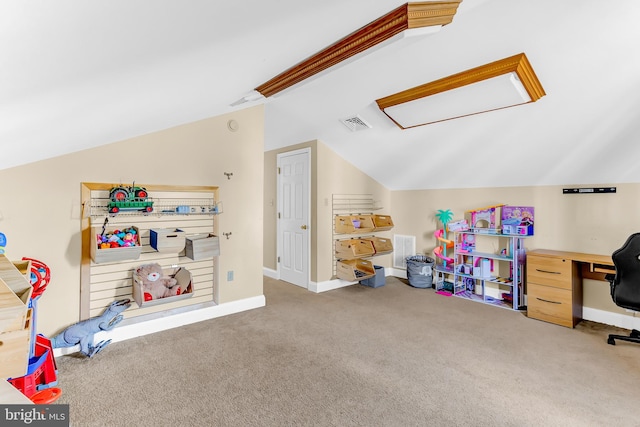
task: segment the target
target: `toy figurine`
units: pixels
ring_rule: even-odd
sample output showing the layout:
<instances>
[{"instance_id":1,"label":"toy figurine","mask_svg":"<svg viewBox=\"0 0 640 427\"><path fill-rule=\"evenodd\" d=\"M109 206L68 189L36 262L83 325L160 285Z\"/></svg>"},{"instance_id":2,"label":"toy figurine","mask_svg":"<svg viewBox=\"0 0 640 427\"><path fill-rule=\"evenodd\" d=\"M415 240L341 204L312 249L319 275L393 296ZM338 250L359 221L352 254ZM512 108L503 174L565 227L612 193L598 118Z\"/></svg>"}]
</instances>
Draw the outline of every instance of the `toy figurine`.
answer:
<instances>
[{"instance_id":1,"label":"toy figurine","mask_svg":"<svg viewBox=\"0 0 640 427\"><path fill-rule=\"evenodd\" d=\"M110 343L111 339L99 342L97 345L93 345L94 338L94 334L101 331L108 331L112 329L123 320L122 312L131 306L131 302L129 299L113 301L101 315L82 321L68 327L50 341L53 348L69 347L80 344L80 352L90 358L94 356Z\"/></svg>"}]
</instances>

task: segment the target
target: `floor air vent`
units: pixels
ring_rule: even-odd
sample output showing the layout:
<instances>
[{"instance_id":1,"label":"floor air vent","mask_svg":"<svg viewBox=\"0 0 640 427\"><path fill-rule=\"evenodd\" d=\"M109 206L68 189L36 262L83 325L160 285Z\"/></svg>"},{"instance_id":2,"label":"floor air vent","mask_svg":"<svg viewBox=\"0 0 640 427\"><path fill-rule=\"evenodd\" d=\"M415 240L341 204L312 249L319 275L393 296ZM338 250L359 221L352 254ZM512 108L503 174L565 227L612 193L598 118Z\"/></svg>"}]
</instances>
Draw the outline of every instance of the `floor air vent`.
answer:
<instances>
[{"instance_id":1,"label":"floor air vent","mask_svg":"<svg viewBox=\"0 0 640 427\"><path fill-rule=\"evenodd\" d=\"M349 130L353 132L372 128L373 127L358 115L355 116L346 118L340 120Z\"/></svg>"}]
</instances>

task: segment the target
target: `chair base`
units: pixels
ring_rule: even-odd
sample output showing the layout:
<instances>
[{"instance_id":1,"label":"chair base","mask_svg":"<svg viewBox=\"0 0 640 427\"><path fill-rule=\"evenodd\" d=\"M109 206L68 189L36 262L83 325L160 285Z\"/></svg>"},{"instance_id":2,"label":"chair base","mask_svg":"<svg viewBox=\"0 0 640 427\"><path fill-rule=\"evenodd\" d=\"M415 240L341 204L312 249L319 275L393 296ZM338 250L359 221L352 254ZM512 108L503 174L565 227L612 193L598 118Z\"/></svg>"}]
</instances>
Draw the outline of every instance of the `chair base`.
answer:
<instances>
[{"instance_id":1,"label":"chair base","mask_svg":"<svg viewBox=\"0 0 640 427\"><path fill-rule=\"evenodd\" d=\"M607 343L611 345L615 345L615 339L619 340L636 343L640 344L640 331L633 329L630 334L629 336L624 335L620 335L610 334L608 338Z\"/></svg>"}]
</instances>

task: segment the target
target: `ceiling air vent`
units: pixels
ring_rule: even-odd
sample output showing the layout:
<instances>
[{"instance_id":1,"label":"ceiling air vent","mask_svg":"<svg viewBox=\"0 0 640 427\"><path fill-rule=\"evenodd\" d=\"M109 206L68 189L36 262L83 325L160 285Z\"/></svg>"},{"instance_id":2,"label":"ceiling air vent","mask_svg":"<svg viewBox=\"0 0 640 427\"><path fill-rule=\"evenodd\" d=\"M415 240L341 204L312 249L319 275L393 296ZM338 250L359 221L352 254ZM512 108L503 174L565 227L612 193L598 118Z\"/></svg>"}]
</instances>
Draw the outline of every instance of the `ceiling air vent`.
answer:
<instances>
[{"instance_id":1,"label":"ceiling air vent","mask_svg":"<svg viewBox=\"0 0 640 427\"><path fill-rule=\"evenodd\" d=\"M354 132L372 128L373 127L358 115L355 116L346 118L340 120L350 131Z\"/></svg>"}]
</instances>

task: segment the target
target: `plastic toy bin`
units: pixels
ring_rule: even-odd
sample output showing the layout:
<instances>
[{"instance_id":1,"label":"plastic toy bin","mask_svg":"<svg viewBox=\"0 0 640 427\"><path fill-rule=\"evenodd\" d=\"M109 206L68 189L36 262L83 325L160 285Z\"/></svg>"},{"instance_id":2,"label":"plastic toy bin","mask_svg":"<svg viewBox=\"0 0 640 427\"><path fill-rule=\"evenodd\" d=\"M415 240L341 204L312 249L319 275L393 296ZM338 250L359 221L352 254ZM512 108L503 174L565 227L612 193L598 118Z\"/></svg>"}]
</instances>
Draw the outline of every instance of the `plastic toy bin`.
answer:
<instances>
[{"instance_id":1,"label":"plastic toy bin","mask_svg":"<svg viewBox=\"0 0 640 427\"><path fill-rule=\"evenodd\" d=\"M374 265L375 272L375 276L371 278L360 281L360 284L370 287L377 288L385 285L386 281L384 267L376 265Z\"/></svg>"}]
</instances>

